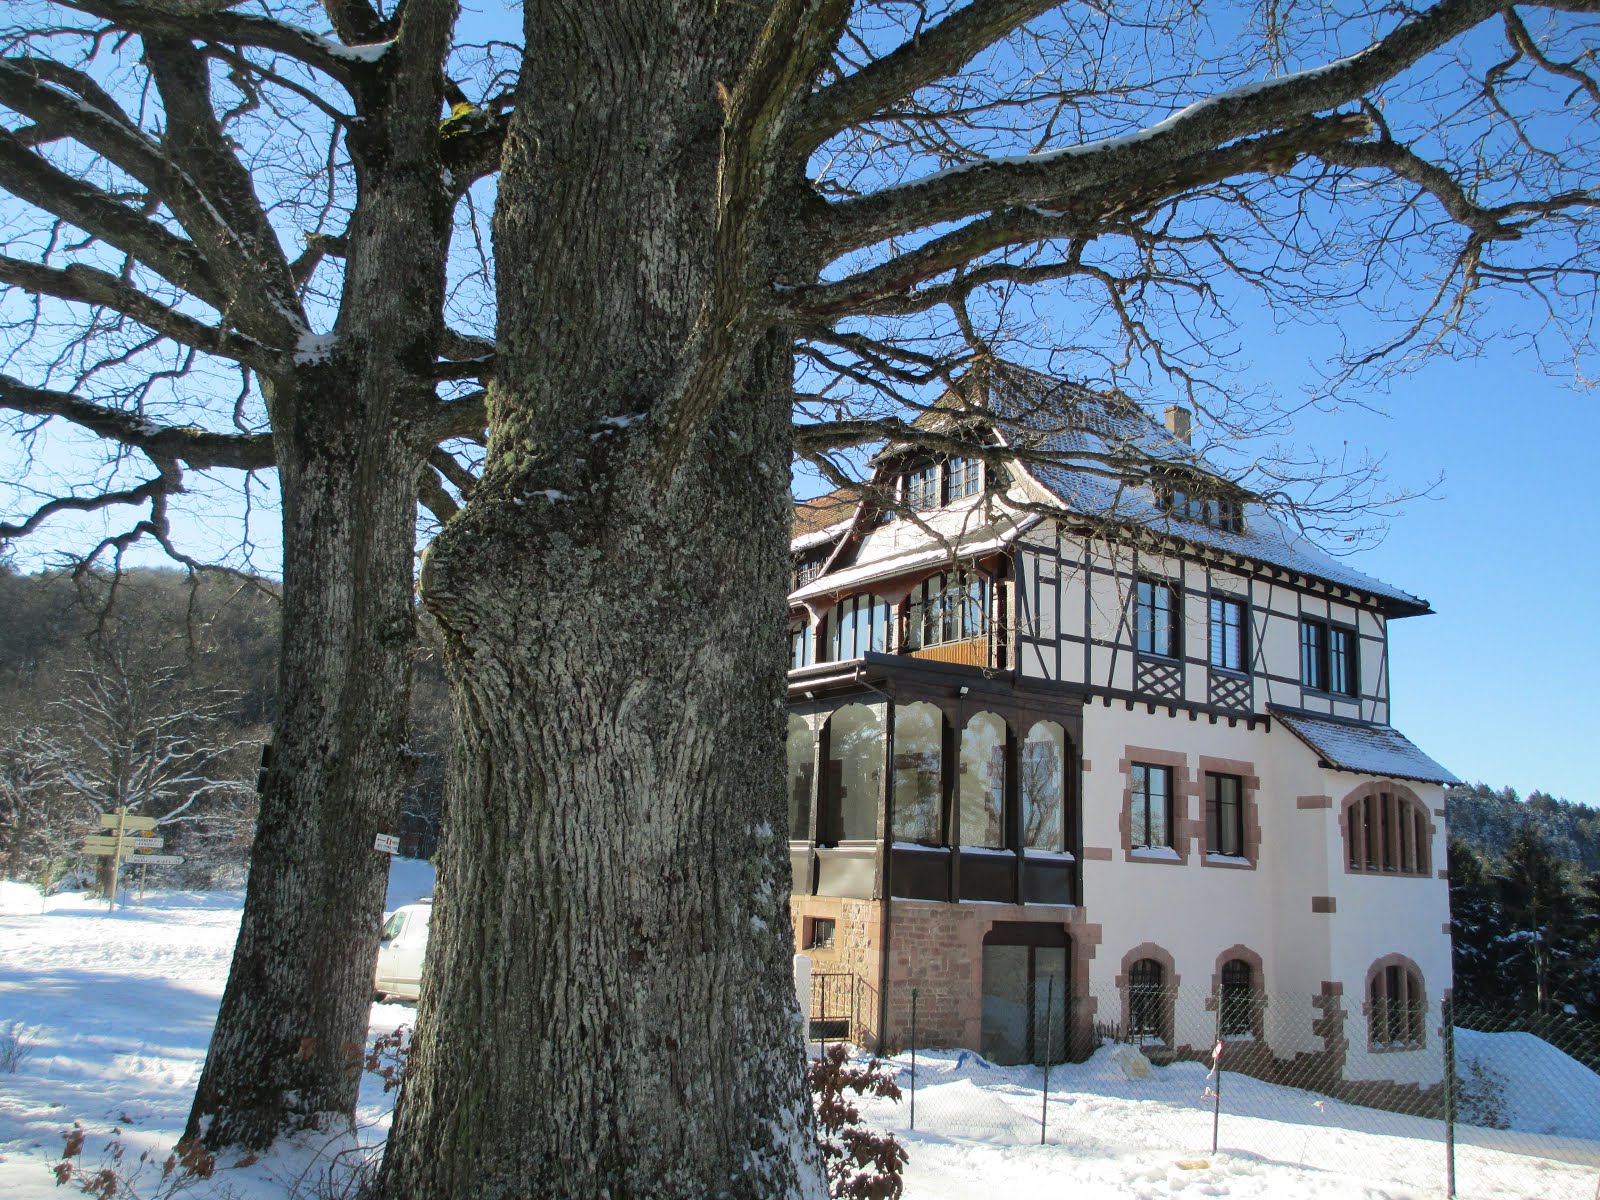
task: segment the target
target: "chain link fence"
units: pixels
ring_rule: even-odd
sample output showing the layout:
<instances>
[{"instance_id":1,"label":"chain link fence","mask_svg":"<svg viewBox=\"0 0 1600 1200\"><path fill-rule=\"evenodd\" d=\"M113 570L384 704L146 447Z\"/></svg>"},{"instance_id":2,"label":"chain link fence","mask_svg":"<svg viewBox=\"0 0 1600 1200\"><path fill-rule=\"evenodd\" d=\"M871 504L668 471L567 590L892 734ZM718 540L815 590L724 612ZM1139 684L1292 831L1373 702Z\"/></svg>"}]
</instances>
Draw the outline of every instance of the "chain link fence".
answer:
<instances>
[{"instance_id":1,"label":"chain link fence","mask_svg":"<svg viewBox=\"0 0 1600 1200\"><path fill-rule=\"evenodd\" d=\"M905 1095L900 1105L877 1104L869 1117L890 1130L991 1145L1063 1147L1078 1159L1105 1159L1168 1150L1183 1168L1218 1154L1442 1195L1477 1198L1537 1197L1541 1200L1600 1200L1600 1025L1570 1016L1542 1016L1410 1001L1402 983L1389 990L1377 983L1367 996L1273 994L1125 986L1057 997L1051 980L1039 980L1037 994L1024 1004L987 1002L982 1021L987 1057L971 1050L906 1050L886 1059ZM914 1025L904 1045L919 1044Z\"/></svg>"}]
</instances>

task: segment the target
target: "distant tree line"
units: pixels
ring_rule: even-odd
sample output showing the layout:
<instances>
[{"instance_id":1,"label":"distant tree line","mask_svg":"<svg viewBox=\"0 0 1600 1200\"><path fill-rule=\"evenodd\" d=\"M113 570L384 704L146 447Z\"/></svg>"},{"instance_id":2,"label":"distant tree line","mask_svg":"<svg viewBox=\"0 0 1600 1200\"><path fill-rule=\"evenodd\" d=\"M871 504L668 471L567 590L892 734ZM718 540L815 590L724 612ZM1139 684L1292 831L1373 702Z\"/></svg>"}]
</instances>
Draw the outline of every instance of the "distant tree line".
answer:
<instances>
[{"instance_id":1,"label":"distant tree line","mask_svg":"<svg viewBox=\"0 0 1600 1200\"><path fill-rule=\"evenodd\" d=\"M106 862L81 855L83 838L99 830L99 814L121 807L159 820L164 852L186 858L181 868L152 868L152 881L195 887L239 886L256 829L256 772L275 712L278 657L278 606L266 581L186 574L175 570L131 570L117 576L47 571L26 575L0 560L0 789L0 876L51 888L95 882ZM402 851L429 857L436 848L447 726L443 679L428 657L418 665L413 782L404 804Z\"/></svg>"},{"instance_id":2,"label":"distant tree line","mask_svg":"<svg viewBox=\"0 0 1600 1200\"><path fill-rule=\"evenodd\" d=\"M1458 1005L1512 1008L1536 1016L1573 1015L1600 1021L1600 811L1536 791L1523 801L1515 791L1478 784L1453 786L1446 794L1450 829L1449 866L1454 948L1454 994Z\"/></svg>"}]
</instances>

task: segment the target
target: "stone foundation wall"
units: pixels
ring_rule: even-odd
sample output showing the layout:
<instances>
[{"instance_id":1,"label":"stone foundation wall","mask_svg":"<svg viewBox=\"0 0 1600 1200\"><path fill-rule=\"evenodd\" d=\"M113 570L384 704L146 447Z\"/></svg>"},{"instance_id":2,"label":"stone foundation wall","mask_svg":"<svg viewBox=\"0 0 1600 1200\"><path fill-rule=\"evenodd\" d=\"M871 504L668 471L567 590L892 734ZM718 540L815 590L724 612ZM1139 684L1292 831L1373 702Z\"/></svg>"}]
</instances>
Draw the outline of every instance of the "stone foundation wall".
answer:
<instances>
[{"instance_id":1,"label":"stone foundation wall","mask_svg":"<svg viewBox=\"0 0 1600 1200\"><path fill-rule=\"evenodd\" d=\"M1072 947L1069 956L1073 992L1088 993L1088 967L1099 941L1099 926L1085 923L1082 909L1035 906L952 904L930 901L897 900L892 902L885 1044L892 1049L910 1045L913 988L917 996L916 1042L921 1046L981 1048L983 938L997 922L1046 924L1065 929ZM1092 999L1075 1007L1073 1040L1086 1039L1095 1017Z\"/></svg>"}]
</instances>

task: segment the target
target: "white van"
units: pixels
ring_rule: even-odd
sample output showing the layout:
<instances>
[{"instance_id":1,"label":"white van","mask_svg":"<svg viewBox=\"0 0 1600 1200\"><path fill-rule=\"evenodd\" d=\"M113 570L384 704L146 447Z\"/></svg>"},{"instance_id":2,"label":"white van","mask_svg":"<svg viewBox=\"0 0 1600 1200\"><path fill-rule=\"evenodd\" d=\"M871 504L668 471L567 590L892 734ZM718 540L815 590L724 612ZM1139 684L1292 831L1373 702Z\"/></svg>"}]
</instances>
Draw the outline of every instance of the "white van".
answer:
<instances>
[{"instance_id":1,"label":"white van","mask_svg":"<svg viewBox=\"0 0 1600 1200\"><path fill-rule=\"evenodd\" d=\"M426 898L415 903L402 906L387 916L382 931L375 969L374 992L378 1000L394 999L416 1000L420 993L420 981L427 944L431 909L431 898Z\"/></svg>"}]
</instances>

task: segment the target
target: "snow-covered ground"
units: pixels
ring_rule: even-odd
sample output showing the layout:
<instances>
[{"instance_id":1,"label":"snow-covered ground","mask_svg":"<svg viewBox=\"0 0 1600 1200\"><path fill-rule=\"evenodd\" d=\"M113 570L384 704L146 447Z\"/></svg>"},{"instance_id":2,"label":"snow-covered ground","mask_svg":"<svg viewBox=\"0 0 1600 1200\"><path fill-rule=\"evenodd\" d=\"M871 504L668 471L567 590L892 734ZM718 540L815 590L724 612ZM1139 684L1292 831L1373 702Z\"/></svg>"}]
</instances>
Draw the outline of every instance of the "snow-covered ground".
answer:
<instances>
[{"instance_id":1,"label":"snow-covered ground","mask_svg":"<svg viewBox=\"0 0 1600 1200\"><path fill-rule=\"evenodd\" d=\"M1213 1113L1205 1066L1183 1062L1153 1069L1142 1078L1129 1079L1108 1045L1083 1064L1053 1067L1047 1109L1040 1067L1000 1068L967 1051L924 1051L918 1054L915 1131L908 1102L873 1101L862 1107L875 1124L894 1130L909 1145L908 1196L956 1200L1003 1194L1010 1200L1058 1197L1063 1178L1071 1178L1074 1198L1197 1196L1264 1197L1441 1197L1447 1187L1443 1123L1340 1103L1317 1094L1225 1074L1217 1154L1211 1154ZM1600 1141L1545 1135L1565 1113L1587 1123L1600 1119L1600 1077L1560 1054L1577 1073L1564 1076L1569 1092L1560 1102L1538 1109L1530 1133L1457 1126L1457 1194L1466 1197L1538 1197L1542 1200L1593 1200L1600 1177ZM910 1056L890 1060L903 1092L910 1081ZM1513 1054L1501 1053L1502 1066L1514 1083L1521 1080ZM1040 1145L1041 1111L1045 1113L1045 1144Z\"/></svg>"},{"instance_id":2,"label":"snow-covered ground","mask_svg":"<svg viewBox=\"0 0 1600 1200\"><path fill-rule=\"evenodd\" d=\"M1211 1112L1203 1067L1179 1063L1131 1081L1104 1050L1087 1063L1052 1070L1046 1145L1038 1145L1043 1077L1038 1068L998 1068L967 1052L926 1052L919 1056L915 1131L909 1130L910 1105L873 1101L869 1116L901 1134L909 1152L907 1200L1137 1197L1213 1196L1308 1200L1403 1200L1444 1194L1444 1160L1438 1123L1362 1109L1237 1076L1225 1076L1220 1154L1210 1154ZM95 1165L113 1136L125 1144L124 1170L149 1150L148 1184L181 1131L225 978L239 915L238 896L167 892L114 914L78 895L42 899L29 889L0 884L0 1038L14 1028L28 1052L13 1074L0 1071L0 1196L21 1200L61 1197L49 1168L74 1122L87 1132L85 1160ZM1546 1046L1496 1040L1529 1035L1463 1035L1459 1045L1464 1062L1478 1062L1503 1130L1462 1128L1458 1153L1459 1192L1463 1197L1593 1200L1600 1173L1600 1078ZM238 1156L224 1156L215 1180L182 1192L199 1200L267 1200L288 1195L313 1200L321 1176L357 1155L349 1138L307 1138L259 1162L237 1167ZM393 1098L369 1075L360 1096L360 1141L373 1147L385 1136ZM427 865L400 861L391 879L390 908L432 891ZM405 1005L375 1005L372 1031L386 1032L414 1016ZM909 1058L891 1064L909 1082Z\"/></svg>"}]
</instances>

